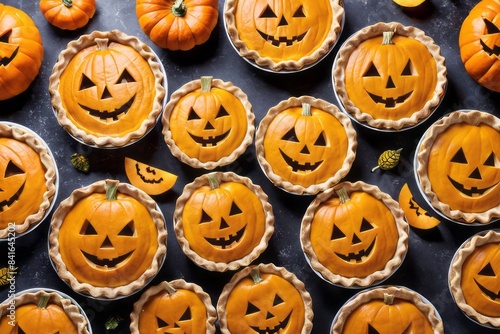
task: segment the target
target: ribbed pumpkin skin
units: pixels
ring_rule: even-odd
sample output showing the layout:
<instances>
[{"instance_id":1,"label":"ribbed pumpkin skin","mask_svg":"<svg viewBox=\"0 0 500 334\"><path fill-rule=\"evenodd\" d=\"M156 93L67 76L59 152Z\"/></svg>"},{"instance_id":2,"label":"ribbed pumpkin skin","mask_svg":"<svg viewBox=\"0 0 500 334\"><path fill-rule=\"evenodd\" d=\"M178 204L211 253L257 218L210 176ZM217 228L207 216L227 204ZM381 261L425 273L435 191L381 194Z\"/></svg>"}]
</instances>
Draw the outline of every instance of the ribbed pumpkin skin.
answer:
<instances>
[{"instance_id":1,"label":"ribbed pumpkin skin","mask_svg":"<svg viewBox=\"0 0 500 334\"><path fill-rule=\"evenodd\" d=\"M94 15L96 10L96 4L95 0L41 0L39 5L42 13L47 21L51 24L61 29L68 30L74 30L85 26ZM69 5L65 5L66 2Z\"/></svg>"}]
</instances>

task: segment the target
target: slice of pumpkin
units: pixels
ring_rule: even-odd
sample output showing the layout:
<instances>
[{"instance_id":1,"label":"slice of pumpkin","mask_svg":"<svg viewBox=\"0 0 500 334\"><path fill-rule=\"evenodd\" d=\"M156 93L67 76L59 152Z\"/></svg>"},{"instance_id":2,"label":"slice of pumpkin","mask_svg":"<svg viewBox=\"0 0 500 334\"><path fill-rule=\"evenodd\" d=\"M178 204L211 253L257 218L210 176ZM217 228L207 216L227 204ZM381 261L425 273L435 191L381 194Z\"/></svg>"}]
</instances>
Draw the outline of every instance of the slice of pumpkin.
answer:
<instances>
[{"instance_id":1,"label":"slice of pumpkin","mask_svg":"<svg viewBox=\"0 0 500 334\"><path fill-rule=\"evenodd\" d=\"M393 0L395 3L403 7L416 7L424 3L426 1L424 0Z\"/></svg>"},{"instance_id":2,"label":"slice of pumpkin","mask_svg":"<svg viewBox=\"0 0 500 334\"><path fill-rule=\"evenodd\" d=\"M401 207L404 212L408 222L410 226L420 229L430 229L436 226L440 223L440 220L432 216L425 210L416 202L412 193L411 192L407 183L405 183L400 191L398 201Z\"/></svg>"},{"instance_id":3,"label":"slice of pumpkin","mask_svg":"<svg viewBox=\"0 0 500 334\"><path fill-rule=\"evenodd\" d=\"M168 172L138 161L128 157L125 157L124 166L125 164L125 171L130 183L150 195L159 195L171 189L177 180L177 175Z\"/></svg>"}]
</instances>

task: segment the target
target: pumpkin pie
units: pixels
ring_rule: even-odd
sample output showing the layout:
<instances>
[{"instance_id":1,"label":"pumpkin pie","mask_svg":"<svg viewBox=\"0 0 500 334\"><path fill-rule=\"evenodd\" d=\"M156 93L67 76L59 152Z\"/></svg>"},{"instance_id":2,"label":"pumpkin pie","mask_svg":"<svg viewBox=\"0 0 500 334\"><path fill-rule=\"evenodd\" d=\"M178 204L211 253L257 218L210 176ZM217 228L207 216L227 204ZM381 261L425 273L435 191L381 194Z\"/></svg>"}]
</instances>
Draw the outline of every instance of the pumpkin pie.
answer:
<instances>
[{"instance_id":1,"label":"pumpkin pie","mask_svg":"<svg viewBox=\"0 0 500 334\"><path fill-rule=\"evenodd\" d=\"M349 116L362 125L376 130L391 131L408 129L419 124L430 116L439 104L444 96L447 84L445 60L441 55L440 49L431 38L418 28L394 22L386 23L380 22L364 28L351 36L340 48L332 70L334 90L340 105Z\"/></svg>"},{"instance_id":2,"label":"pumpkin pie","mask_svg":"<svg viewBox=\"0 0 500 334\"><path fill-rule=\"evenodd\" d=\"M498 329L500 326L500 296L499 291L500 284L497 273L500 269L499 267L498 254L500 254L500 233L496 230L488 230L476 234L470 238L459 247L452 260L449 271L448 282L451 293L456 304L468 318L482 325Z\"/></svg>"},{"instance_id":3,"label":"pumpkin pie","mask_svg":"<svg viewBox=\"0 0 500 334\"><path fill-rule=\"evenodd\" d=\"M2 190L0 194L0 238L5 238L24 233L38 224L46 217L51 209L56 197L58 183L56 163L46 143L35 133L23 126L7 122L0 122L0 166L2 178Z\"/></svg>"},{"instance_id":4,"label":"pumpkin pie","mask_svg":"<svg viewBox=\"0 0 500 334\"><path fill-rule=\"evenodd\" d=\"M163 108L166 81L161 64L152 49L137 38L116 30L103 32L95 31L67 44L67 48L60 53L49 80L49 90L53 107L59 124L76 139L90 146L115 148L124 146L135 142L147 134L155 125Z\"/></svg>"},{"instance_id":5,"label":"pumpkin pie","mask_svg":"<svg viewBox=\"0 0 500 334\"><path fill-rule=\"evenodd\" d=\"M407 332L423 334L444 334L444 328L443 323L437 311L433 305L421 295L405 287L395 286L386 286L375 288L367 289L355 295L343 305L333 320L332 325L331 334L366 333L405 333Z\"/></svg>"},{"instance_id":6,"label":"pumpkin pie","mask_svg":"<svg viewBox=\"0 0 500 334\"><path fill-rule=\"evenodd\" d=\"M465 224L484 224L492 222L500 217L500 166L499 162L500 152L500 119L490 113L474 110L459 110L451 113L437 121L427 130L420 141L416 156L415 167L417 183L427 199L435 210L446 218L452 221Z\"/></svg>"},{"instance_id":7,"label":"pumpkin pie","mask_svg":"<svg viewBox=\"0 0 500 334\"><path fill-rule=\"evenodd\" d=\"M333 284L345 287L365 287L381 282L393 274L402 263L408 249L409 227L405 220L403 212L398 203L389 195L381 191L377 186L371 185L359 181L354 183L344 182L337 185L316 196L307 209L302 221L300 237L301 246L312 269L325 280Z\"/></svg>"},{"instance_id":8,"label":"pumpkin pie","mask_svg":"<svg viewBox=\"0 0 500 334\"><path fill-rule=\"evenodd\" d=\"M343 27L344 19L344 10L342 0L320 0L312 2L297 1L277 2L242 0L226 0L224 8L224 19L226 31L230 40L238 54L250 63L268 71L277 72L296 71L308 68L318 62L329 53L338 40Z\"/></svg>"},{"instance_id":9,"label":"pumpkin pie","mask_svg":"<svg viewBox=\"0 0 500 334\"><path fill-rule=\"evenodd\" d=\"M269 109L259 126L255 138L256 153L259 163L265 174L274 185L288 192L296 194L315 194L331 187L340 181L349 171L355 158L357 145L357 135L349 118L345 115L334 105L326 101L309 96L303 96L290 98Z\"/></svg>"},{"instance_id":10,"label":"pumpkin pie","mask_svg":"<svg viewBox=\"0 0 500 334\"><path fill-rule=\"evenodd\" d=\"M274 231L274 215L267 196L260 186L253 184L249 178L240 176L232 172L215 172L200 176L185 186L181 195L177 200L174 215L174 228L177 239L184 253L197 265L208 270L222 272L228 270L235 270L242 266L247 266L254 260L267 248L268 242Z\"/></svg>"},{"instance_id":11,"label":"pumpkin pie","mask_svg":"<svg viewBox=\"0 0 500 334\"><path fill-rule=\"evenodd\" d=\"M303 283L292 273L283 267L278 267L273 264L260 264L247 267L236 273L224 287L220 295L217 305L217 310L221 333L225 334L236 333L240 334L263 333L280 333L307 334L311 332L313 326L312 322L313 318L312 300Z\"/></svg>"},{"instance_id":12,"label":"pumpkin pie","mask_svg":"<svg viewBox=\"0 0 500 334\"><path fill-rule=\"evenodd\" d=\"M252 142L255 130L254 122L255 116L247 96L241 89L230 82L226 82L209 76L203 76L199 79L188 82L173 93L165 108L162 118L164 140L175 157L194 168L203 168L209 170L232 163L242 154Z\"/></svg>"},{"instance_id":13,"label":"pumpkin pie","mask_svg":"<svg viewBox=\"0 0 500 334\"><path fill-rule=\"evenodd\" d=\"M134 307L130 317L131 321L130 328L131 334L150 333L155 333L159 331L167 333L178 331L189 333L195 328L197 332L210 334L215 333L215 324L217 316L215 308L212 304L210 296L197 284L187 282L182 279L178 279L170 282L164 281L157 285L147 289L138 301L134 303Z\"/></svg>"},{"instance_id":14,"label":"pumpkin pie","mask_svg":"<svg viewBox=\"0 0 500 334\"><path fill-rule=\"evenodd\" d=\"M97 298L106 299L114 299L132 294L145 286L158 272L163 262L166 252L166 242L167 234L164 218L155 201L144 192L128 184L112 180L105 180L74 190L69 197L62 201L52 217L51 228L49 236L49 252L50 258L60 278L69 285L74 291Z\"/></svg>"}]
</instances>

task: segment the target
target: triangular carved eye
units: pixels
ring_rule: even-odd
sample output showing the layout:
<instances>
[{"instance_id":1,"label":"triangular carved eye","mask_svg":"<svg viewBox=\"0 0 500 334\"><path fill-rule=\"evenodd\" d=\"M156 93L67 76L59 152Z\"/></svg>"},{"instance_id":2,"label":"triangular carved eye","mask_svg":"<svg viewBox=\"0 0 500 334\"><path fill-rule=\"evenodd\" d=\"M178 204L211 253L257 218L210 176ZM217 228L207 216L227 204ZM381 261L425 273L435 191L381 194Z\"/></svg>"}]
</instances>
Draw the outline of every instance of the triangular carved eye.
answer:
<instances>
[{"instance_id":1,"label":"triangular carved eye","mask_svg":"<svg viewBox=\"0 0 500 334\"><path fill-rule=\"evenodd\" d=\"M277 18L276 14L274 12L268 4L265 9L260 16L260 18Z\"/></svg>"},{"instance_id":2,"label":"triangular carved eye","mask_svg":"<svg viewBox=\"0 0 500 334\"><path fill-rule=\"evenodd\" d=\"M305 17L304 8L303 10L303 5L300 5L298 9L297 9L293 15L293 17Z\"/></svg>"},{"instance_id":3,"label":"triangular carved eye","mask_svg":"<svg viewBox=\"0 0 500 334\"><path fill-rule=\"evenodd\" d=\"M118 235L123 236L134 236L135 232L135 227L134 222L133 220L124 226L124 227L118 234Z\"/></svg>"},{"instance_id":4,"label":"triangular carved eye","mask_svg":"<svg viewBox=\"0 0 500 334\"><path fill-rule=\"evenodd\" d=\"M191 108L188 115L188 120L197 120L201 119L199 115L195 112L193 108Z\"/></svg>"},{"instance_id":5,"label":"triangular carved eye","mask_svg":"<svg viewBox=\"0 0 500 334\"><path fill-rule=\"evenodd\" d=\"M250 302L248 302L247 307L246 313L245 313L246 315L255 313L260 312L259 308Z\"/></svg>"},{"instance_id":6,"label":"triangular carved eye","mask_svg":"<svg viewBox=\"0 0 500 334\"><path fill-rule=\"evenodd\" d=\"M331 240L342 239L340 238L344 238L347 236L335 225L334 225L331 237Z\"/></svg>"},{"instance_id":7,"label":"triangular carved eye","mask_svg":"<svg viewBox=\"0 0 500 334\"><path fill-rule=\"evenodd\" d=\"M2 35L0 37L0 42L5 43L9 43L10 36L11 36L12 31L11 29L9 30Z\"/></svg>"},{"instance_id":8,"label":"triangular carved eye","mask_svg":"<svg viewBox=\"0 0 500 334\"><path fill-rule=\"evenodd\" d=\"M159 328L168 327L169 325L169 324L160 318L159 317L155 317L157 318L157 327Z\"/></svg>"},{"instance_id":9,"label":"triangular carved eye","mask_svg":"<svg viewBox=\"0 0 500 334\"><path fill-rule=\"evenodd\" d=\"M125 69L122 73L120 77L119 78L116 83L118 84L132 82L136 82L136 81L129 72Z\"/></svg>"},{"instance_id":10,"label":"triangular carved eye","mask_svg":"<svg viewBox=\"0 0 500 334\"><path fill-rule=\"evenodd\" d=\"M496 276L496 275L491 265L491 263L489 263L481 269L478 273L478 275L486 276L490 276L492 277Z\"/></svg>"},{"instance_id":11,"label":"triangular carved eye","mask_svg":"<svg viewBox=\"0 0 500 334\"><path fill-rule=\"evenodd\" d=\"M228 116L229 116L229 114L222 104L219 109L218 113L216 117L217 118Z\"/></svg>"},{"instance_id":12,"label":"triangular carved eye","mask_svg":"<svg viewBox=\"0 0 500 334\"><path fill-rule=\"evenodd\" d=\"M6 178L15 175L22 174L26 173L24 171L11 161L10 160L5 170L5 173L4 178Z\"/></svg>"},{"instance_id":13,"label":"triangular carved eye","mask_svg":"<svg viewBox=\"0 0 500 334\"><path fill-rule=\"evenodd\" d=\"M380 75L377 69L373 63L371 63L370 67L368 69L365 73L364 76L367 77L380 77Z\"/></svg>"},{"instance_id":14,"label":"triangular carved eye","mask_svg":"<svg viewBox=\"0 0 500 334\"><path fill-rule=\"evenodd\" d=\"M491 34L500 33L500 28L497 27L494 23L489 20L485 18L483 18L483 20L485 24L487 30L487 34Z\"/></svg>"},{"instance_id":15,"label":"triangular carved eye","mask_svg":"<svg viewBox=\"0 0 500 334\"><path fill-rule=\"evenodd\" d=\"M406 65L401 74L401 76L412 76L413 74L411 60L409 59Z\"/></svg>"},{"instance_id":16,"label":"triangular carved eye","mask_svg":"<svg viewBox=\"0 0 500 334\"><path fill-rule=\"evenodd\" d=\"M368 332L366 333L371 334L379 334L379 333L374 327L369 324L368 325Z\"/></svg>"},{"instance_id":17,"label":"triangular carved eye","mask_svg":"<svg viewBox=\"0 0 500 334\"><path fill-rule=\"evenodd\" d=\"M229 215L231 216L239 214L243 213L242 212L242 211L234 201L233 201Z\"/></svg>"},{"instance_id":18,"label":"triangular carved eye","mask_svg":"<svg viewBox=\"0 0 500 334\"><path fill-rule=\"evenodd\" d=\"M191 320L191 310L189 306L180 318L179 321L182 321Z\"/></svg>"},{"instance_id":19,"label":"triangular carved eye","mask_svg":"<svg viewBox=\"0 0 500 334\"><path fill-rule=\"evenodd\" d=\"M363 217L362 223L360 229L361 232L373 229L374 228L373 226L369 221L364 218Z\"/></svg>"},{"instance_id":20,"label":"triangular carved eye","mask_svg":"<svg viewBox=\"0 0 500 334\"><path fill-rule=\"evenodd\" d=\"M497 166L495 164L496 157L494 153L492 152L489 156L484 163L485 166L489 166L493 167Z\"/></svg>"},{"instance_id":21,"label":"triangular carved eye","mask_svg":"<svg viewBox=\"0 0 500 334\"><path fill-rule=\"evenodd\" d=\"M326 146L326 138L323 130L318 137L314 144L316 146Z\"/></svg>"},{"instance_id":22,"label":"triangular carved eye","mask_svg":"<svg viewBox=\"0 0 500 334\"><path fill-rule=\"evenodd\" d=\"M205 210L202 209L202 215L201 219L200 224L205 223L211 222L213 219L207 214Z\"/></svg>"},{"instance_id":23,"label":"triangular carved eye","mask_svg":"<svg viewBox=\"0 0 500 334\"><path fill-rule=\"evenodd\" d=\"M461 147L453 157L452 156L451 162L466 164L468 163L468 162L462 149Z\"/></svg>"},{"instance_id":24,"label":"triangular carved eye","mask_svg":"<svg viewBox=\"0 0 500 334\"><path fill-rule=\"evenodd\" d=\"M80 232L81 235L97 235L97 232L93 226L90 222L90 221L86 219L83 224L81 229Z\"/></svg>"},{"instance_id":25,"label":"triangular carved eye","mask_svg":"<svg viewBox=\"0 0 500 334\"><path fill-rule=\"evenodd\" d=\"M84 74L82 74L82 79L80 85L79 90L82 90L90 88L96 86L95 84L89 77Z\"/></svg>"},{"instance_id":26,"label":"triangular carved eye","mask_svg":"<svg viewBox=\"0 0 500 334\"><path fill-rule=\"evenodd\" d=\"M282 140L290 141L295 142L299 142L294 128L291 128L282 138Z\"/></svg>"},{"instance_id":27,"label":"triangular carved eye","mask_svg":"<svg viewBox=\"0 0 500 334\"><path fill-rule=\"evenodd\" d=\"M274 306L284 303L284 300L277 294L276 294L273 302L273 306Z\"/></svg>"}]
</instances>

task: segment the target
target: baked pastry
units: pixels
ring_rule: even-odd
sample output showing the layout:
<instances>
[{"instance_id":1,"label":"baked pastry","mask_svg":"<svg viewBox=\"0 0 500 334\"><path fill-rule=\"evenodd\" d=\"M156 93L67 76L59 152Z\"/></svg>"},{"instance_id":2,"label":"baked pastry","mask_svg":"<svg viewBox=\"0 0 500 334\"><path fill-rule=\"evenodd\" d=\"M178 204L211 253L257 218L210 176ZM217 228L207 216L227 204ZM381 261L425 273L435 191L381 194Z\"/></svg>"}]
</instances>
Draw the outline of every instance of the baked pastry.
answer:
<instances>
[{"instance_id":1,"label":"baked pastry","mask_svg":"<svg viewBox=\"0 0 500 334\"><path fill-rule=\"evenodd\" d=\"M426 300L419 294L405 287L391 286L368 289L357 294L342 306L332 324L331 334L366 333L406 333L406 331L413 333L426 334L444 334L444 328L443 323L437 311L431 303Z\"/></svg>"},{"instance_id":2,"label":"baked pastry","mask_svg":"<svg viewBox=\"0 0 500 334\"><path fill-rule=\"evenodd\" d=\"M215 333L215 323L217 316L215 308L212 304L210 297L201 287L193 283L189 283L180 278L169 282L164 281L157 285L147 289L142 295L138 301L134 303L134 307L130 317L131 320L130 327L131 334L150 333L155 333L159 331L166 333L181 331L185 333L191 333L195 329L197 333L204 333L208 334Z\"/></svg>"},{"instance_id":3,"label":"baked pastry","mask_svg":"<svg viewBox=\"0 0 500 334\"><path fill-rule=\"evenodd\" d=\"M254 260L267 248L268 242L274 231L274 215L267 196L260 186L253 184L249 178L240 176L232 172L215 172L200 176L185 186L183 191L177 200L174 215L174 228L177 239L183 251L194 263L208 270L217 271L235 270L242 266L248 265Z\"/></svg>"},{"instance_id":4,"label":"baked pastry","mask_svg":"<svg viewBox=\"0 0 500 334\"><path fill-rule=\"evenodd\" d=\"M57 190L57 170L55 161L46 143L36 134L23 126L6 122L0 122L0 167L2 178L2 190L0 194L0 238L5 238L23 233L43 220L49 212L56 196Z\"/></svg>"},{"instance_id":5,"label":"baked pastry","mask_svg":"<svg viewBox=\"0 0 500 334\"><path fill-rule=\"evenodd\" d=\"M255 144L258 161L267 177L278 187L295 194L314 194L327 189L339 182L349 171L355 158L357 145L357 136L349 118L342 113L335 105L323 100L308 96L292 97L271 108L261 122L256 133Z\"/></svg>"},{"instance_id":6,"label":"baked pastry","mask_svg":"<svg viewBox=\"0 0 500 334\"><path fill-rule=\"evenodd\" d=\"M302 220L300 238L302 248L313 270L321 277L330 283L346 287L365 287L378 283L392 275L402 263L408 250L409 227L405 220L403 212L398 203L376 186L359 181L354 183L344 182L316 196L309 206Z\"/></svg>"},{"instance_id":7,"label":"baked pastry","mask_svg":"<svg viewBox=\"0 0 500 334\"><path fill-rule=\"evenodd\" d=\"M27 291L21 292L14 297L0 304L0 333L55 333L78 334L90 334L89 330L90 326L86 317L81 313L80 308L69 299L62 296L57 291L45 291L43 289L36 291ZM11 317L13 304L15 308L15 317Z\"/></svg>"},{"instance_id":8,"label":"baked pastry","mask_svg":"<svg viewBox=\"0 0 500 334\"><path fill-rule=\"evenodd\" d=\"M312 307L312 300L303 283L292 273L282 267L277 267L273 264L260 264L253 266L247 267L236 273L224 287L220 295L217 305L217 311L220 325L221 333L226 334L235 333L242 334L261 333L306 334L311 332L313 326L312 321L314 315Z\"/></svg>"},{"instance_id":9,"label":"baked pastry","mask_svg":"<svg viewBox=\"0 0 500 334\"><path fill-rule=\"evenodd\" d=\"M194 168L204 168L209 170L232 163L242 154L252 142L255 129L254 122L255 116L247 96L242 90L231 83L216 79L210 76L203 76L198 80L194 80L185 84L173 93L165 108L162 118L164 140L175 157Z\"/></svg>"},{"instance_id":10,"label":"baked pastry","mask_svg":"<svg viewBox=\"0 0 500 334\"><path fill-rule=\"evenodd\" d=\"M447 84L445 60L441 55L440 49L431 38L418 28L394 22L386 23L380 22L373 25L363 28L348 39L339 50L333 69L334 90L340 104L351 117L361 124L374 129L385 130L401 130L415 126L431 115L444 96Z\"/></svg>"},{"instance_id":11,"label":"baked pastry","mask_svg":"<svg viewBox=\"0 0 500 334\"><path fill-rule=\"evenodd\" d=\"M224 8L225 27L230 40L240 56L261 68L276 72L283 71L295 71L310 67L322 59L331 50L338 40L344 23L344 10L342 1L336 0L323 0L311 2L289 1L285 4L281 2L275 2L271 5L264 1L234 0L226 0Z\"/></svg>"},{"instance_id":12,"label":"baked pastry","mask_svg":"<svg viewBox=\"0 0 500 334\"><path fill-rule=\"evenodd\" d=\"M52 217L51 228L49 236L49 256L60 278L71 286L74 291L97 298L110 299L128 295L144 287L157 273L162 265L166 252L166 243L167 233L163 216L152 199L144 192L128 184L113 180L97 181L88 186L74 190L68 198L62 201Z\"/></svg>"},{"instance_id":13,"label":"baked pastry","mask_svg":"<svg viewBox=\"0 0 500 334\"><path fill-rule=\"evenodd\" d=\"M475 110L459 110L451 113L434 123L426 132L422 138L416 156L416 169L417 183L434 208L450 220L467 224L486 224L500 217L500 170L499 166L500 148L500 119L491 114Z\"/></svg>"},{"instance_id":14,"label":"baked pastry","mask_svg":"<svg viewBox=\"0 0 500 334\"><path fill-rule=\"evenodd\" d=\"M482 325L495 328L500 328L500 307L498 302L499 294L497 274L499 269L498 264L498 256L500 249L500 232L493 230L489 230L478 233L466 241L457 251L451 263L449 273L448 282L452 296L458 307L472 320Z\"/></svg>"},{"instance_id":15,"label":"baked pastry","mask_svg":"<svg viewBox=\"0 0 500 334\"><path fill-rule=\"evenodd\" d=\"M60 54L49 79L49 90L53 107L60 125L74 137L85 144L100 147L121 147L134 142L146 135L155 125L163 108L163 101L165 96L164 75L160 63L152 49L137 38L117 30L103 32L95 31L70 42Z\"/></svg>"}]
</instances>

